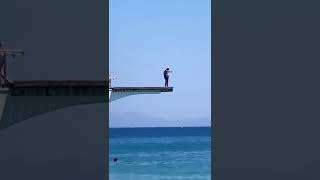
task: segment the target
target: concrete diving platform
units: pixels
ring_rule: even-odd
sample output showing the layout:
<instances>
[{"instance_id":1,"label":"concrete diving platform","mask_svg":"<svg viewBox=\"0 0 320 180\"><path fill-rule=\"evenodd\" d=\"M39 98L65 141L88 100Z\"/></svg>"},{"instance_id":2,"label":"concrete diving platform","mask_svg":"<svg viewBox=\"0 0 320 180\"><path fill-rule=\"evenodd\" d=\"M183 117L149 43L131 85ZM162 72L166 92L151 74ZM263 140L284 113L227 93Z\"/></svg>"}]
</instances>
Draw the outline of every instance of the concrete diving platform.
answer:
<instances>
[{"instance_id":1,"label":"concrete diving platform","mask_svg":"<svg viewBox=\"0 0 320 180\"><path fill-rule=\"evenodd\" d=\"M108 81L86 81L68 80L66 81L13 81L8 83L6 87L0 89L0 130L4 129L12 125L23 121L27 119L41 114L72 106L97 103L108 103L107 92Z\"/></svg>"},{"instance_id":2,"label":"concrete diving platform","mask_svg":"<svg viewBox=\"0 0 320 180\"><path fill-rule=\"evenodd\" d=\"M113 88L109 88L109 102L111 102L119 99L125 97L133 95L144 94L158 94L162 93L173 92L173 87L111 87Z\"/></svg>"},{"instance_id":3,"label":"concrete diving platform","mask_svg":"<svg viewBox=\"0 0 320 180\"><path fill-rule=\"evenodd\" d=\"M113 92L141 92L139 91L148 92L171 92L173 91L173 87L114 87L112 88L111 88Z\"/></svg>"}]
</instances>

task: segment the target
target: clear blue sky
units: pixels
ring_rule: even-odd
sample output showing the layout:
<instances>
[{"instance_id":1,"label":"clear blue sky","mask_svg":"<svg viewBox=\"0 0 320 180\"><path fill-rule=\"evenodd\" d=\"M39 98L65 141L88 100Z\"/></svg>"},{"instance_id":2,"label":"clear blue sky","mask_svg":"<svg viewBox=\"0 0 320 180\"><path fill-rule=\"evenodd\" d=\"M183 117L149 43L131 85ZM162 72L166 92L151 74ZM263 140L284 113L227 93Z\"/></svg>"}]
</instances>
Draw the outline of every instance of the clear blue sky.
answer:
<instances>
[{"instance_id":1,"label":"clear blue sky","mask_svg":"<svg viewBox=\"0 0 320 180\"><path fill-rule=\"evenodd\" d=\"M119 79L113 82L113 86L164 86L163 72L164 68L168 66L173 72L170 78L169 85L174 87L174 92L158 95L144 95L132 96L122 99L110 103L110 115L115 118L110 118L110 126L126 126L129 124L116 118L118 114L128 114L133 113L142 115L150 118L150 122L145 118L140 120L134 118L129 126L142 126L149 126L152 118L165 120L161 125L155 121L153 126L177 126L210 125L211 111L211 0L110 0L109 15L109 34L110 38L109 45L110 50L109 69L111 76L117 76ZM192 118L191 122L187 121Z\"/></svg>"}]
</instances>

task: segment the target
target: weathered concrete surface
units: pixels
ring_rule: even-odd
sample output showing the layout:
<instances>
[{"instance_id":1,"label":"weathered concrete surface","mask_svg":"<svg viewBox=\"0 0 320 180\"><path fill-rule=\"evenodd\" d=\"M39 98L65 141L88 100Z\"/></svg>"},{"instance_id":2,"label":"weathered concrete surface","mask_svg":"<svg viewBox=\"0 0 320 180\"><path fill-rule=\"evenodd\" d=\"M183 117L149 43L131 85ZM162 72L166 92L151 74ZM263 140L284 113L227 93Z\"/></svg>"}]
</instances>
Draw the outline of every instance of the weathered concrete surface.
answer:
<instances>
[{"instance_id":1,"label":"weathered concrete surface","mask_svg":"<svg viewBox=\"0 0 320 180\"><path fill-rule=\"evenodd\" d=\"M111 88L113 92L161 92L159 93L164 92L171 92L173 91L173 87L114 87L112 88Z\"/></svg>"},{"instance_id":2,"label":"weathered concrete surface","mask_svg":"<svg viewBox=\"0 0 320 180\"><path fill-rule=\"evenodd\" d=\"M133 95L146 94L158 94L166 92L171 92L173 91L173 87L114 87L109 89L109 102L111 102L119 99L122 98Z\"/></svg>"}]
</instances>

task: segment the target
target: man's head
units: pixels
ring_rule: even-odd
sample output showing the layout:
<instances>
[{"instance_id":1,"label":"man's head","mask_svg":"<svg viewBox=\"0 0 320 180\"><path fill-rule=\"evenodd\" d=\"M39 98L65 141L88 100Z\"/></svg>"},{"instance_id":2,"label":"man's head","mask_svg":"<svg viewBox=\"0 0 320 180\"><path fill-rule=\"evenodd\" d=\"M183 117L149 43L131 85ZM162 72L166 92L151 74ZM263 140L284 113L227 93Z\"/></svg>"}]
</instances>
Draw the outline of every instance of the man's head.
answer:
<instances>
[{"instance_id":1,"label":"man's head","mask_svg":"<svg viewBox=\"0 0 320 180\"><path fill-rule=\"evenodd\" d=\"M166 70L169 70L169 68L166 68Z\"/></svg>"}]
</instances>

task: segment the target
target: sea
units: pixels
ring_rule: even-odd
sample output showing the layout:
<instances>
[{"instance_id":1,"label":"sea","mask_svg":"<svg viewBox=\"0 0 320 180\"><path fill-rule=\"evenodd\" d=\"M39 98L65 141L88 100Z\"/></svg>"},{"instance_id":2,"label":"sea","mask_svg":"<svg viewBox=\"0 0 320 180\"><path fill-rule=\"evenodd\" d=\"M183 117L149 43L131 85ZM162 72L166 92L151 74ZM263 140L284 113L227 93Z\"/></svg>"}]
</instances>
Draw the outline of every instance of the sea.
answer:
<instances>
[{"instance_id":1,"label":"sea","mask_svg":"<svg viewBox=\"0 0 320 180\"><path fill-rule=\"evenodd\" d=\"M174 127L162 128L155 127L157 128L109 128L109 179L114 180L187 180L211 180L211 127Z\"/></svg>"}]
</instances>

